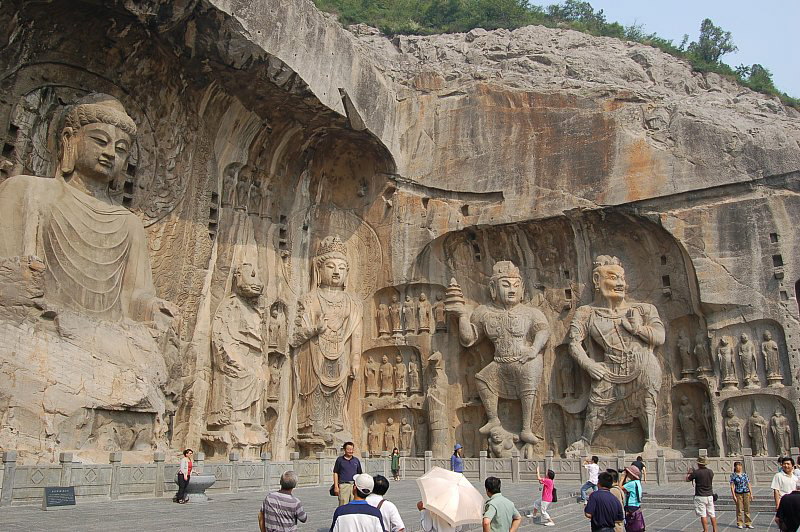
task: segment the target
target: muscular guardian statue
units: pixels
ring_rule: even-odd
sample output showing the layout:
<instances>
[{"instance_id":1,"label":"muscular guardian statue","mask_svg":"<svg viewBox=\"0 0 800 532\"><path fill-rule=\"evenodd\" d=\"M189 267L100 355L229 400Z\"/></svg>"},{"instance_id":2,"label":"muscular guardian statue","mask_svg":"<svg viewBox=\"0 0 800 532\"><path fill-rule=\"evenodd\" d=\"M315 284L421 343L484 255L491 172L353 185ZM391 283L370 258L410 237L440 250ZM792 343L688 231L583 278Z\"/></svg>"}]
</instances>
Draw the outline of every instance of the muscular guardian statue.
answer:
<instances>
[{"instance_id":1,"label":"muscular guardian statue","mask_svg":"<svg viewBox=\"0 0 800 532\"><path fill-rule=\"evenodd\" d=\"M451 297L461 290L451 282L446 303L447 311L458 316L460 342L465 347L471 347L487 337L495 346L494 359L475 376L478 392L487 414L488 422L479 429L480 434L488 435L492 429L501 425L497 410L499 398L520 400L522 411L522 428L519 438L528 443L536 443L537 439L532 430L532 418L534 402L543 371L542 350L547 342L550 334L547 321L543 313L537 309L521 303L524 291L523 281L518 268L510 260L495 263L489 287L492 302L469 312L461 296Z\"/></svg>"},{"instance_id":2,"label":"muscular guardian statue","mask_svg":"<svg viewBox=\"0 0 800 532\"><path fill-rule=\"evenodd\" d=\"M346 246L337 235L325 238L320 244L313 260L313 270L317 286L300 300L298 322L292 343L295 349L296 365L299 381L298 431L300 435L311 435L332 443L333 433L340 433L347 425L347 403L351 382L359 375L362 337L362 304L357 298L346 291L349 268Z\"/></svg>"},{"instance_id":3,"label":"muscular guardian statue","mask_svg":"<svg viewBox=\"0 0 800 532\"><path fill-rule=\"evenodd\" d=\"M645 434L645 452L654 451L657 446L655 431L658 392L661 385L662 369L653 349L665 342L665 330L655 306L645 303L637 303L626 300L627 287L624 270L618 258L602 255L595 258L592 276L596 298L592 304L579 307L572 321L568 335L570 353L579 365L590 375L592 382L582 437L570 446L569 451L588 450L596 433L604 423L623 424L639 418Z\"/></svg>"}]
</instances>

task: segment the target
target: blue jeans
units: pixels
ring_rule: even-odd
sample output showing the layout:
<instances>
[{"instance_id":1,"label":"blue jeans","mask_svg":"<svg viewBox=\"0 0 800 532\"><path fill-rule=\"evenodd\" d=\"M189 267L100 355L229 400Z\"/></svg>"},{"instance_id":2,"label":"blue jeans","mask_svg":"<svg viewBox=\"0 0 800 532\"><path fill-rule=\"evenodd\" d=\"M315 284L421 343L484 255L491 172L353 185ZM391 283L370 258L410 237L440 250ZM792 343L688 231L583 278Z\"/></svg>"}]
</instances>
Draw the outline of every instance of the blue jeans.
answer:
<instances>
[{"instance_id":1,"label":"blue jeans","mask_svg":"<svg viewBox=\"0 0 800 532\"><path fill-rule=\"evenodd\" d=\"M588 498L587 492L591 487L592 491L597 491L597 485L591 482L587 481L580 489L580 500L585 502Z\"/></svg>"}]
</instances>

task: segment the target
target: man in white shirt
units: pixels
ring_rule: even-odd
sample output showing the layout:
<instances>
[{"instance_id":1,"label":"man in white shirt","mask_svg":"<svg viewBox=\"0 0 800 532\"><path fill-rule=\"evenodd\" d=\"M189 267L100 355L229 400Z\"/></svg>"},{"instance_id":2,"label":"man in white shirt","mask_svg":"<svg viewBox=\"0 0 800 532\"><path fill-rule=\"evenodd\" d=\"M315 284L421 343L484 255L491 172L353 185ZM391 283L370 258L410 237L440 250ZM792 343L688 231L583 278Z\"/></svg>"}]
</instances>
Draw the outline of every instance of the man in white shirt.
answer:
<instances>
[{"instance_id":1,"label":"man in white shirt","mask_svg":"<svg viewBox=\"0 0 800 532\"><path fill-rule=\"evenodd\" d=\"M786 456L781 459L781 470L774 475L771 485L774 497L776 511L780 504L781 497L795 490L796 480L793 472L794 468L794 459L790 456Z\"/></svg>"},{"instance_id":2,"label":"man in white shirt","mask_svg":"<svg viewBox=\"0 0 800 532\"><path fill-rule=\"evenodd\" d=\"M384 527L387 532L405 532L405 527L398 510L395 504L384 498L385 495L389 488L389 481L382 474L373 476L374 486L371 494L367 496L366 500L368 504L379 509L383 518L383 523Z\"/></svg>"},{"instance_id":3,"label":"man in white shirt","mask_svg":"<svg viewBox=\"0 0 800 532\"><path fill-rule=\"evenodd\" d=\"M587 505L587 491L591 488L593 492L597 490L598 477L599 473L599 459L596 455L590 458L585 460L583 465L588 470L588 480L580 489L580 501Z\"/></svg>"}]
</instances>

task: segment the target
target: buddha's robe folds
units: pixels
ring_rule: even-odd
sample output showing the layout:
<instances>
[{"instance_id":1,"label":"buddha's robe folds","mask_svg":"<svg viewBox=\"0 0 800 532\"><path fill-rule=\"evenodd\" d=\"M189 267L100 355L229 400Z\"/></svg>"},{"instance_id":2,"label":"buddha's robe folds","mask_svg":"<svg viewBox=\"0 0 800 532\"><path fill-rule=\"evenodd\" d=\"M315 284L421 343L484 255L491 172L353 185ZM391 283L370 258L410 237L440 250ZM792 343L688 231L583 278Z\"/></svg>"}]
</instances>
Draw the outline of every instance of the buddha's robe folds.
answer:
<instances>
[{"instance_id":1,"label":"buddha's robe folds","mask_svg":"<svg viewBox=\"0 0 800 532\"><path fill-rule=\"evenodd\" d=\"M45 261L45 297L47 301L108 320L127 318L139 321L151 320L156 299L149 260L146 236L141 221L127 209L101 201L71 186L60 177L52 178L18 175L8 179L0 185L0 258L36 256Z\"/></svg>"}]
</instances>

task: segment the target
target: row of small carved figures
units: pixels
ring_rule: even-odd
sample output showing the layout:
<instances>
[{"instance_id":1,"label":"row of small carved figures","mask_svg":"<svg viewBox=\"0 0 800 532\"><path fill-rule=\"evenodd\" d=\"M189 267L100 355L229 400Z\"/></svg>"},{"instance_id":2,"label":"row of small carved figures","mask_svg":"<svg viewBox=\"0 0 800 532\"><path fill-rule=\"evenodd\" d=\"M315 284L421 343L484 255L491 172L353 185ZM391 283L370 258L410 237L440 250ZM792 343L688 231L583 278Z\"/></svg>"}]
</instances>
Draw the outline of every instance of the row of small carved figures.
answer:
<instances>
[{"instance_id":1,"label":"row of small carved figures","mask_svg":"<svg viewBox=\"0 0 800 532\"><path fill-rule=\"evenodd\" d=\"M378 365L374 357L368 357L364 372L366 396L372 396L379 395L383 396L421 393L421 382L418 364L412 360L406 365L401 355L397 354L395 365L390 363L386 354L382 358L382 364Z\"/></svg>"},{"instance_id":2,"label":"row of small carved figures","mask_svg":"<svg viewBox=\"0 0 800 532\"><path fill-rule=\"evenodd\" d=\"M435 304L431 305L424 291L415 301L410 295L406 295L404 303L400 303L397 295L393 295L389 304L382 301L378 304L376 312L376 327L379 337L388 336L401 336L407 334L415 334L427 332L436 332L446 330L446 314L442 294L437 294Z\"/></svg>"},{"instance_id":3,"label":"row of small carved figures","mask_svg":"<svg viewBox=\"0 0 800 532\"><path fill-rule=\"evenodd\" d=\"M757 388L761 385L757 370L756 347L745 332L739 336L739 343L735 350L729 336L720 336L715 352L719 366L721 379L724 388L735 388L739 383L734 362L734 352L738 357L742 368L744 383L747 388ZM689 377L695 373L702 374L713 373L714 362L708 352L706 336L702 333L698 334L695 347L691 350L691 343L682 331L677 339L677 348L681 363L683 377ZM780 360L780 354L778 345L772 338L772 333L767 330L762 333L763 341L760 346L760 352L763 358L768 382L770 387L782 387L783 377ZM693 363L691 357L692 352L697 360L697 367Z\"/></svg>"},{"instance_id":4,"label":"row of small carved figures","mask_svg":"<svg viewBox=\"0 0 800 532\"><path fill-rule=\"evenodd\" d=\"M775 447L779 455L783 456L788 454L791 448L792 432L790 422L779 408L774 413L769 423L762 417L754 406L752 414L747 423L747 434L750 438L754 456L767 456L768 427L772 435L775 443ZM733 408L728 407L725 413L724 426L725 438L728 450L728 456L739 456L742 451L742 420L735 416Z\"/></svg>"}]
</instances>

